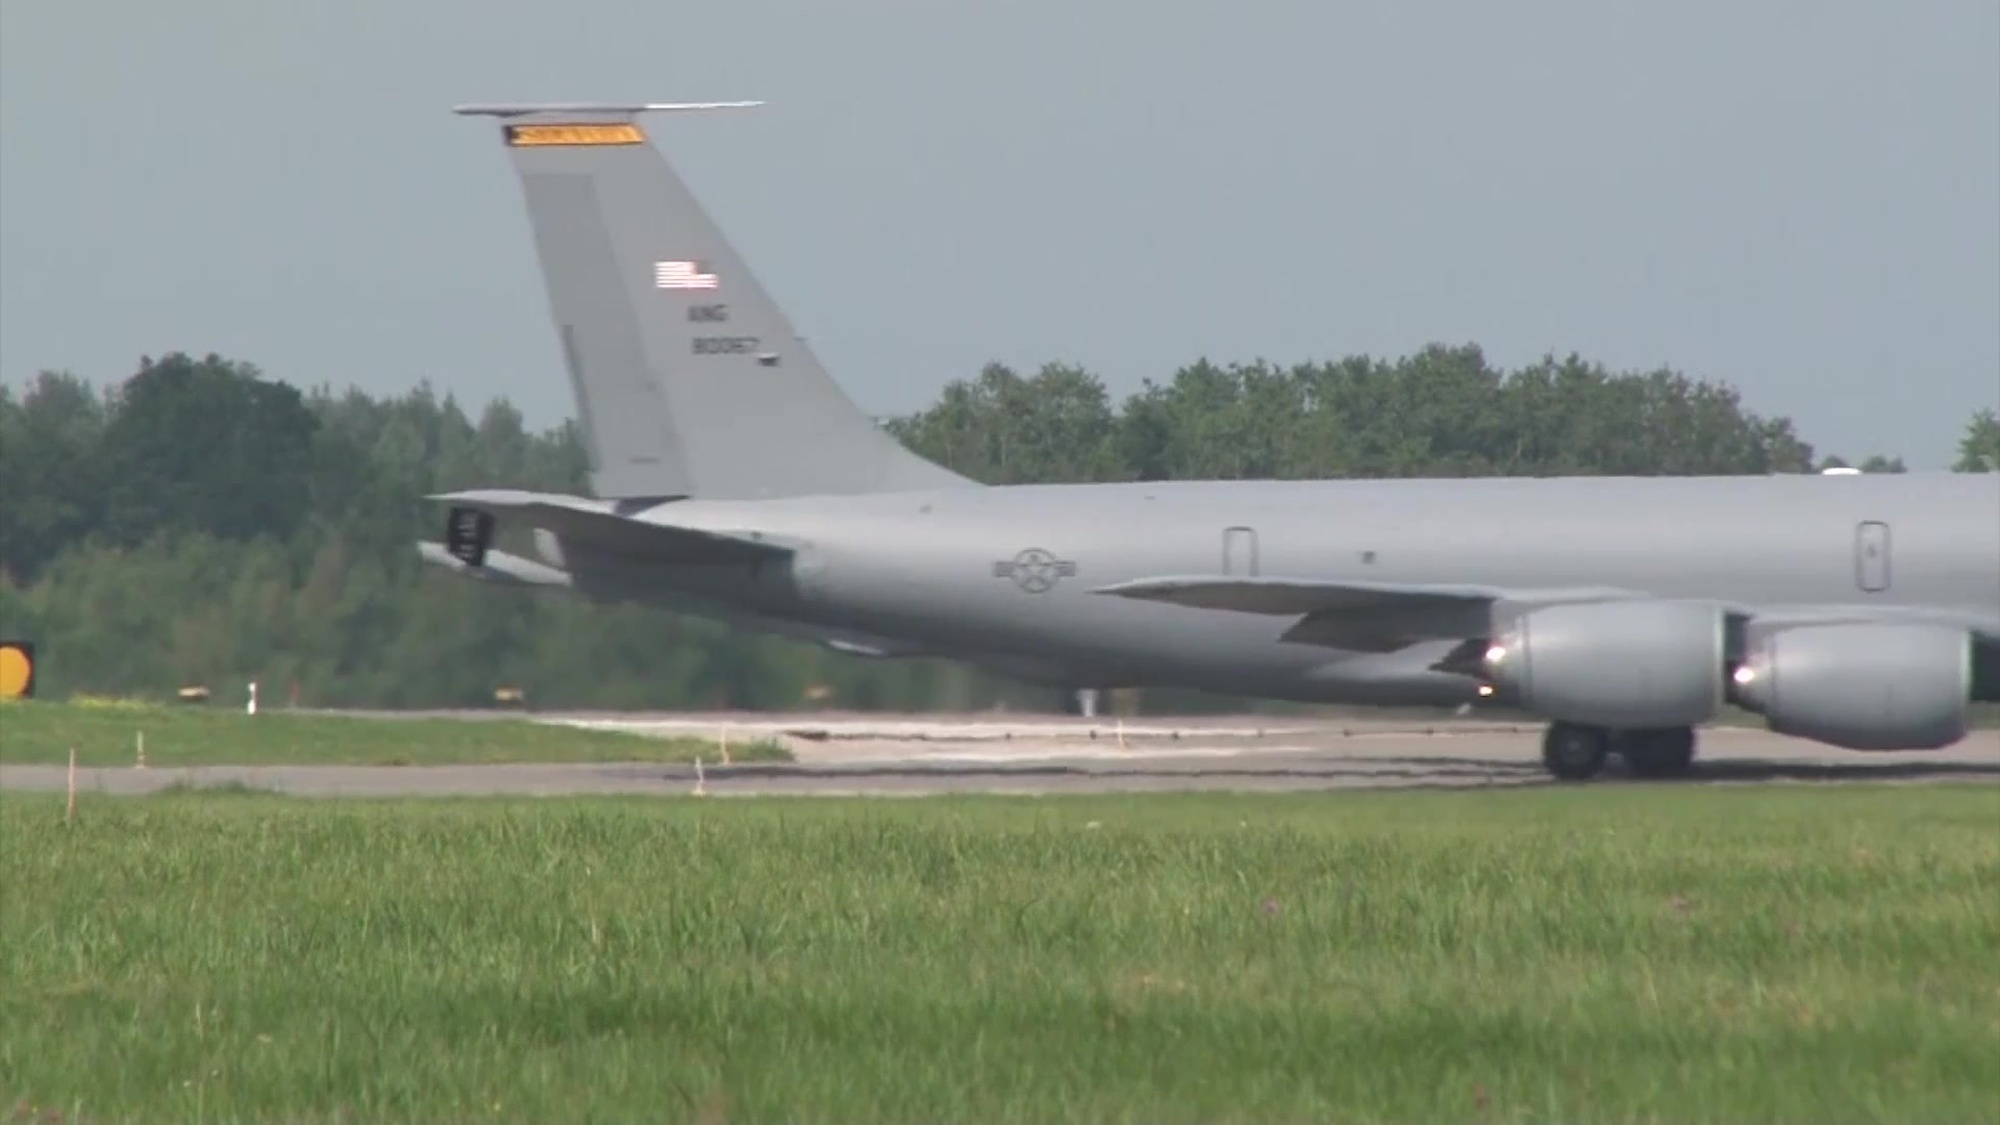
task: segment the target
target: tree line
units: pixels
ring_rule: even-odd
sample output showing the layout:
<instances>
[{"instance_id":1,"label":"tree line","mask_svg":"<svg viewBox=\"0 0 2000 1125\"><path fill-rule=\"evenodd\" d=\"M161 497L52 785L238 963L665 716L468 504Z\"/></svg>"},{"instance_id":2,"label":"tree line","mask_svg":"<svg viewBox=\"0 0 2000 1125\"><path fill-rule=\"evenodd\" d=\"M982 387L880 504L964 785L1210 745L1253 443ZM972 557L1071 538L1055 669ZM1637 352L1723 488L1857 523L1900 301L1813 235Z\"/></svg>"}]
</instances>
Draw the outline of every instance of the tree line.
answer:
<instances>
[{"instance_id":1,"label":"tree line","mask_svg":"<svg viewBox=\"0 0 2000 1125\"><path fill-rule=\"evenodd\" d=\"M83 692L161 696L197 683L233 700L253 678L264 701L312 706L479 706L506 685L549 707L940 708L1053 705L1054 694L937 661L871 661L649 609L500 590L452 578L417 559L415 541L439 538L444 512L425 495L477 485L586 493L585 447L573 421L535 432L504 399L471 409L425 385L399 396L298 388L238 360L173 352L100 391L70 372L43 372L19 391L0 385L0 635L36 641L41 695ZM1668 370L1616 373L1574 356L1501 371L1475 347L1434 347L1394 360L1364 357L1290 366L1197 362L1118 401L1090 371L1054 363L1026 376L999 364L948 385L934 405L883 425L912 450L987 484L1132 480L1597 474L1660 475L1806 473L1849 461L1815 451L1788 419L1749 412L1731 387ZM1955 469L2000 472L2000 419L1988 408L1969 420ZM1147 693L1152 710L1242 705L1187 693ZM1900 458L1873 454L1855 463L1872 471L1902 471Z\"/></svg>"}]
</instances>

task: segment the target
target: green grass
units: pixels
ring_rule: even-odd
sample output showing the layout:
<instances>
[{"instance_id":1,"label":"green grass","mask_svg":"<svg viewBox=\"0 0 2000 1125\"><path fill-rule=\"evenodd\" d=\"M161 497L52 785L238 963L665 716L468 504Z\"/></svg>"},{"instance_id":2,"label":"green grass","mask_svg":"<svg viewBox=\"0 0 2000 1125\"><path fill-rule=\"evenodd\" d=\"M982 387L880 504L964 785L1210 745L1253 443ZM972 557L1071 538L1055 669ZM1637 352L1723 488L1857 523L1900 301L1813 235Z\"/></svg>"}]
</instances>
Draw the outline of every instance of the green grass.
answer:
<instances>
[{"instance_id":1,"label":"green grass","mask_svg":"<svg viewBox=\"0 0 2000 1125\"><path fill-rule=\"evenodd\" d=\"M164 767L203 765L373 765L606 761L689 762L698 756L712 762L719 758L718 744L708 739L650 737L621 732L588 730L522 720L384 719L267 711L253 717L238 711L161 704L21 702L0 703L0 764L66 764L72 745L84 766L129 766L135 763L138 734L143 733L149 766ZM774 760L791 756L781 745L767 740L746 740L729 747L734 760Z\"/></svg>"},{"instance_id":2,"label":"green grass","mask_svg":"<svg viewBox=\"0 0 2000 1125\"><path fill-rule=\"evenodd\" d=\"M85 799L67 828L60 798L0 797L0 1105L59 1108L65 1121L338 1121L1293 1122L1976 1122L2000 1116L2000 788L1605 787L1564 791L901 801L771 800L312 802L247 794Z\"/></svg>"}]
</instances>

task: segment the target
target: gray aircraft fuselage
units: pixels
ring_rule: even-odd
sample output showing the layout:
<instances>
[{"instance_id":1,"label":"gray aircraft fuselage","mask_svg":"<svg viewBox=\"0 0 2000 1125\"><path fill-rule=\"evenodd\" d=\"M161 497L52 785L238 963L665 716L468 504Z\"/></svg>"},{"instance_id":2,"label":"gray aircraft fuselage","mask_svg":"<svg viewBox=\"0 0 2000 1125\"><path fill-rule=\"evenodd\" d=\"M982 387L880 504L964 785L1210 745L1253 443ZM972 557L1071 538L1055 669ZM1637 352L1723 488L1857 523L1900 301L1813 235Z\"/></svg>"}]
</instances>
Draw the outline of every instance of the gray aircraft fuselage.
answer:
<instances>
[{"instance_id":1,"label":"gray aircraft fuselage","mask_svg":"<svg viewBox=\"0 0 2000 1125\"><path fill-rule=\"evenodd\" d=\"M580 588L641 596L678 590L771 619L898 640L939 656L966 659L1069 685L1171 684L1297 700L1448 704L1475 699L1476 682L1428 668L1457 642L1425 641L1395 653L1353 652L1281 639L1291 619L1134 601L1090 592L1095 587L1157 575L1225 575L1412 583L1475 583L1515 589L1611 585L1669 598L1752 605L1760 616L1780 615L1790 606L1915 613L1988 630L2000 625L2000 475L1918 473L1822 476L1187 482L995 487L751 501L685 501L661 505L639 518L676 526L755 534L800 546L795 562L749 575L738 566L601 570L582 557L566 559Z\"/></svg>"}]
</instances>

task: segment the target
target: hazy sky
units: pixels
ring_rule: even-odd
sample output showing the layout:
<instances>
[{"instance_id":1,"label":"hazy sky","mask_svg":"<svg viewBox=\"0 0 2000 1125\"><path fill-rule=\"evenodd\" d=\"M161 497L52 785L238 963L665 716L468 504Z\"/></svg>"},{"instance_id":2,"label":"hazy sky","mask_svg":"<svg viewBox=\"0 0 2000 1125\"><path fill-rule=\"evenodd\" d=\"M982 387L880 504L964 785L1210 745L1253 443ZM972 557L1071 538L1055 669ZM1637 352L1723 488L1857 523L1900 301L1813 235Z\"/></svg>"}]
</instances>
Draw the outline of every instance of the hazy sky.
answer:
<instances>
[{"instance_id":1,"label":"hazy sky","mask_svg":"<svg viewBox=\"0 0 2000 1125\"><path fill-rule=\"evenodd\" d=\"M221 351L293 382L398 391L426 378L475 404L506 395L542 425L571 413L519 192L490 122L450 114L462 100L769 99L760 111L655 121L654 134L840 381L872 413L910 411L993 358L1027 369L1058 358L1096 369L1120 395L1197 357L1288 362L1474 341L1505 366L1572 351L1621 369L1669 366L1737 384L1753 410L1791 416L1822 452L1901 452L1915 468L1944 465L1971 410L2000 403L2000 4L1990 0L1518 0L943 2L498 0L7 0L0 22L0 374L17 385L43 367L121 379L143 353Z\"/></svg>"}]
</instances>

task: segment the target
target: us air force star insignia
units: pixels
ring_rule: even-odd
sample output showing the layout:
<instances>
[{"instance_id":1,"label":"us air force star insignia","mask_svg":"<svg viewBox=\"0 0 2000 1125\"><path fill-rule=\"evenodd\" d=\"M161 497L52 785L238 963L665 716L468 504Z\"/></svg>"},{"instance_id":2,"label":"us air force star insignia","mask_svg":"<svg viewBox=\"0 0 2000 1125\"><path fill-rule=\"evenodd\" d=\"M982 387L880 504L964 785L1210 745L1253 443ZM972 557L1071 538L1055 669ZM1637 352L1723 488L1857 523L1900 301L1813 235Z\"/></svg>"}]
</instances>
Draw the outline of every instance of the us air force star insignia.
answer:
<instances>
[{"instance_id":1,"label":"us air force star insignia","mask_svg":"<svg viewBox=\"0 0 2000 1125\"><path fill-rule=\"evenodd\" d=\"M1075 562L1057 559L1051 552L1038 548L1023 550L1012 559L993 563L993 573L995 577L1009 578L1024 591L1033 594L1043 593L1053 588L1061 578L1073 576L1078 572Z\"/></svg>"}]
</instances>

